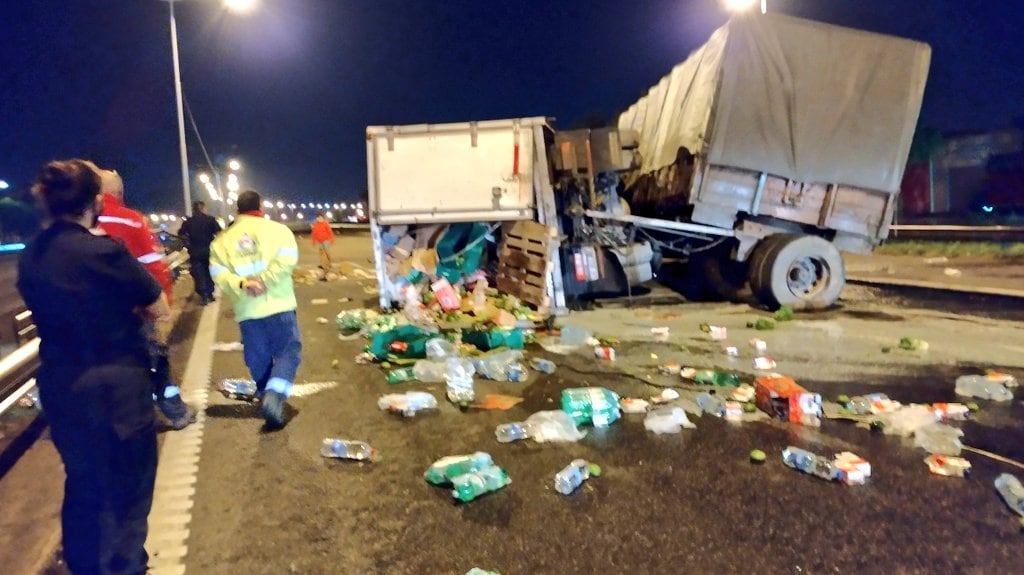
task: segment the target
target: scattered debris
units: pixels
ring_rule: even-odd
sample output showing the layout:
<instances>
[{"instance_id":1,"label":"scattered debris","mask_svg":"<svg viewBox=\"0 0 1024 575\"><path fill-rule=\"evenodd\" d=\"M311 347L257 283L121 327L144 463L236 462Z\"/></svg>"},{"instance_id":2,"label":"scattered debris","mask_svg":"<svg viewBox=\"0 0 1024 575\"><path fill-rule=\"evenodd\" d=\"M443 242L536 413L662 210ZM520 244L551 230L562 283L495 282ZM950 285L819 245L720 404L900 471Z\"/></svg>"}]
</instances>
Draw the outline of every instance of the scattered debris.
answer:
<instances>
[{"instance_id":1,"label":"scattered debris","mask_svg":"<svg viewBox=\"0 0 1024 575\"><path fill-rule=\"evenodd\" d=\"M782 451L783 461L787 466L807 474L831 481L839 481L849 485L863 485L871 472L870 464L862 458L850 452L843 452L830 459L793 446L789 446Z\"/></svg>"},{"instance_id":2,"label":"scattered debris","mask_svg":"<svg viewBox=\"0 0 1024 575\"><path fill-rule=\"evenodd\" d=\"M971 472L971 463L967 460L963 458L932 454L925 458L924 461L932 474L946 476L968 478Z\"/></svg>"},{"instance_id":3,"label":"scattered debris","mask_svg":"<svg viewBox=\"0 0 1024 575\"><path fill-rule=\"evenodd\" d=\"M388 411L402 415L406 417L414 417L419 411L438 408L437 399L432 394L425 392L407 392L403 394L387 394L378 399L378 405L379 409Z\"/></svg>"},{"instance_id":4,"label":"scattered debris","mask_svg":"<svg viewBox=\"0 0 1024 575\"><path fill-rule=\"evenodd\" d=\"M365 442L330 438L325 438L322 442L320 452L323 457L361 461L370 461L374 459L377 454L377 450L369 445Z\"/></svg>"},{"instance_id":5,"label":"scattered debris","mask_svg":"<svg viewBox=\"0 0 1024 575\"><path fill-rule=\"evenodd\" d=\"M1010 509L1022 517L1024 517L1024 487L1016 476L1007 473L1003 473L996 478L994 484L997 491Z\"/></svg>"},{"instance_id":6,"label":"scattered debris","mask_svg":"<svg viewBox=\"0 0 1024 575\"><path fill-rule=\"evenodd\" d=\"M961 277L962 275L961 270L954 268L950 268L948 267L943 270L944 275L951 277Z\"/></svg>"},{"instance_id":7,"label":"scattered debris","mask_svg":"<svg viewBox=\"0 0 1024 575\"><path fill-rule=\"evenodd\" d=\"M563 495L569 495L582 485L583 482L587 480L592 476L596 477L600 475L600 467L592 464L583 459L575 459L566 467L557 473L554 478L554 485L557 492Z\"/></svg>"},{"instance_id":8,"label":"scattered debris","mask_svg":"<svg viewBox=\"0 0 1024 575\"><path fill-rule=\"evenodd\" d=\"M644 413L648 410L650 403L646 400L634 398L622 398L620 401L620 408L623 413L631 414Z\"/></svg>"},{"instance_id":9,"label":"scattered debris","mask_svg":"<svg viewBox=\"0 0 1024 575\"><path fill-rule=\"evenodd\" d=\"M501 575L499 572L486 570L478 567L474 567L464 575Z\"/></svg>"},{"instance_id":10,"label":"scattered debris","mask_svg":"<svg viewBox=\"0 0 1024 575\"><path fill-rule=\"evenodd\" d=\"M234 378L223 379L218 386L218 390L222 392L227 398L245 401L253 401L257 399L257 391L256 384L253 380Z\"/></svg>"},{"instance_id":11,"label":"scattered debris","mask_svg":"<svg viewBox=\"0 0 1024 575\"><path fill-rule=\"evenodd\" d=\"M329 320L325 317L320 316L315 319L315 321L319 324L328 324Z\"/></svg>"},{"instance_id":12,"label":"scattered debris","mask_svg":"<svg viewBox=\"0 0 1024 575\"><path fill-rule=\"evenodd\" d=\"M968 397L974 397L982 399L987 399L999 402L1011 401L1014 393L1007 388L1005 379L1000 377L994 377L987 375L966 375L957 378L956 382L955 391L957 395Z\"/></svg>"},{"instance_id":13,"label":"scattered debris","mask_svg":"<svg viewBox=\"0 0 1024 575\"><path fill-rule=\"evenodd\" d=\"M217 342L211 346L212 351L221 352L240 351L244 351L244 345L239 341L235 342Z\"/></svg>"},{"instance_id":14,"label":"scattered debris","mask_svg":"<svg viewBox=\"0 0 1024 575\"><path fill-rule=\"evenodd\" d=\"M615 361L616 357L616 351L614 348L606 346L600 346L594 348L594 355L599 359L610 361Z\"/></svg>"},{"instance_id":15,"label":"scattered debris","mask_svg":"<svg viewBox=\"0 0 1024 575\"><path fill-rule=\"evenodd\" d=\"M795 315L793 310L787 306L783 306L774 312L773 317L775 321L780 322L785 322L792 321Z\"/></svg>"},{"instance_id":16,"label":"scattered debris","mask_svg":"<svg viewBox=\"0 0 1024 575\"><path fill-rule=\"evenodd\" d=\"M777 366L776 362L772 359L767 357L758 357L753 360L753 366L755 370L762 371L767 371L775 369Z\"/></svg>"},{"instance_id":17,"label":"scattered debris","mask_svg":"<svg viewBox=\"0 0 1024 575\"><path fill-rule=\"evenodd\" d=\"M717 326L704 323L700 325L700 330L708 334L712 340L719 341L723 341L727 339L728 331L726 327L722 326Z\"/></svg>"},{"instance_id":18,"label":"scattered debris","mask_svg":"<svg viewBox=\"0 0 1024 575\"><path fill-rule=\"evenodd\" d=\"M766 453L759 449L755 449L750 452L749 456L749 460L753 463L758 464L762 464L766 461L767 457Z\"/></svg>"},{"instance_id":19,"label":"scattered debris","mask_svg":"<svg viewBox=\"0 0 1024 575\"><path fill-rule=\"evenodd\" d=\"M863 485L871 474L871 466L869 462L863 458L850 452L841 452L835 456L834 461L835 466L843 473L841 480L848 485Z\"/></svg>"},{"instance_id":20,"label":"scattered debris","mask_svg":"<svg viewBox=\"0 0 1024 575\"><path fill-rule=\"evenodd\" d=\"M648 412L644 420L644 425L645 429L656 434L675 434L680 432L682 428L693 429L697 426L689 421L684 410L680 407L666 407L657 408Z\"/></svg>"},{"instance_id":21,"label":"scattered debris","mask_svg":"<svg viewBox=\"0 0 1024 575\"><path fill-rule=\"evenodd\" d=\"M743 383L738 386L737 388L732 391L731 396L734 400L745 403L748 403L754 400L756 393L755 388L749 384Z\"/></svg>"},{"instance_id":22,"label":"scattered debris","mask_svg":"<svg viewBox=\"0 0 1024 575\"><path fill-rule=\"evenodd\" d=\"M820 419L822 415L822 402L819 394L809 392L789 377L774 374L756 378L755 383L755 400L757 407L772 417L808 426L820 426Z\"/></svg>"},{"instance_id":23,"label":"scattered debris","mask_svg":"<svg viewBox=\"0 0 1024 575\"><path fill-rule=\"evenodd\" d=\"M570 415L577 425L589 423L596 427L605 427L620 419L619 396L609 390L599 387L590 387L588 388L570 388L562 391L561 402L563 411Z\"/></svg>"},{"instance_id":24,"label":"scattered debris","mask_svg":"<svg viewBox=\"0 0 1024 575\"><path fill-rule=\"evenodd\" d=\"M932 265L948 263L949 258L944 256L934 257L924 258L923 261L926 265Z\"/></svg>"},{"instance_id":25,"label":"scattered debris","mask_svg":"<svg viewBox=\"0 0 1024 575\"><path fill-rule=\"evenodd\" d=\"M311 305L327 305L330 301L326 298L315 298L310 301Z\"/></svg>"},{"instance_id":26,"label":"scattered debris","mask_svg":"<svg viewBox=\"0 0 1024 575\"><path fill-rule=\"evenodd\" d=\"M899 342L898 347L903 350L912 351L922 351L920 352L928 351L929 347L929 343L923 339L907 337L902 337Z\"/></svg>"},{"instance_id":27,"label":"scattered debris","mask_svg":"<svg viewBox=\"0 0 1024 575\"><path fill-rule=\"evenodd\" d=\"M758 331L767 331L774 330L776 326L772 320L764 318L760 318L755 321L747 323L747 328L752 328Z\"/></svg>"},{"instance_id":28,"label":"scattered debris","mask_svg":"<svg viewBox=\"0 0 1024 575\"><path fill-rule=\"evenodd\" d=\"M758 339L753 339L749 341L751 346L760 357L767 353L767 344L764 340Z\"/></svg>"},{"instance_id":29,"label":"scattered debris","mask_svg":"<svg viewBox=\"0 0 1024 575\"><path fill-rule=\"evenodd\" d=\"M676 390L672 389L664 389L659 395L651 398L651 403L656 404L660 404L665 403L679 399L680 395Z\"/></svg>"},{"instance_id":30,"label":"scattered debris","mask_svg":"<svg viewBox=\"0 0 1024 575\"><path fill-rule=\"evenodd\" d=\"M502 411L510 409L525 400L521 397L499 394L486 394L482 400L472 403L470 407L483 410L497 410Z\"/></svg>"},{"instance_id":31,"label":"scattered debris","mask_svg":"<svg viewBox=\"0 0 1024 575\"><path fill-rule=\"evenodd\" d=\"M555 363L549 360L541 358L533 358L530 362L530 367L539 372L547 374L551 374L555 372L557 367Z\"/></svg>"}]
</instances>

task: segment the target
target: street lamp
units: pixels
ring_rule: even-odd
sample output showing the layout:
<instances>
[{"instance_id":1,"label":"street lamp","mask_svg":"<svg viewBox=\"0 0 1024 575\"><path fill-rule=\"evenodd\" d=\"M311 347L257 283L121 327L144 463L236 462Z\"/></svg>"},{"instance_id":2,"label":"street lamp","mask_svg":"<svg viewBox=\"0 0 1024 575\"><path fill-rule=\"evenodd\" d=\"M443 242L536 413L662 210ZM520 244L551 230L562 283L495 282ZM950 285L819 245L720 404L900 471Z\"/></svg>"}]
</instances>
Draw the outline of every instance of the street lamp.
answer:
<instances>
[{"instance_id":1,"label":"street lamp","mask_svg":"<svg viewBox=\"0 0 1024 575\"><path fill-rule=\"evenodd\" d=\"M210 184L211 179L209 175L205 173L202 173L198 175L198 177L199 181L204 184Z\"/></svg>"},{"instance_id":2,"label":"street lamp","mask_svg":"<svg viewBox=\"0 0 1024 575\"><path fill-rule=\"evenodd\" d=\"M8 182L4 180L0 180L0 190L5 190L9 188L10 186Z\"/></svg>"},{"instance_id":3,"label":"street lamp","mask_svg":"<svg viewBox=\"0 0 1024 575\"><path fill-rule=\"evenodd\" d=\"M748 11L758 4L758 0L724 0L724 4L726 9L731 12L740 13ZM765 14L767 10L767 0L760 0L760 9L762 14Z\"/></svg>"},{"instance_id":4,"label":"street lamp","mask_svg":"<svg viewBox=\"0 0 1024 575\"><path fill-rule=\"evenodd\" d=\"M233 159L229 160L228 165L229 169L236 172L240 170L241 168L241 163L236 159Z\"/></svg>"},{"instance_id":5,"label":"street lamp","mask_svg":"<svg viewBox=\"0 0 1024 575\"><path fill-rule=\"evenodd\" d=\"M169 5L169 19L171 38L174 78L176 101L180 155L183 188L184 210L186 216L191 216L191 195L188 166L183 97L181 78L179 49L175 13L175 3L181 0L166 0ZM247 12L254 8L257 0L225 0L224 5L230 10L237 12Z\"/></svg>"}]
</instances>

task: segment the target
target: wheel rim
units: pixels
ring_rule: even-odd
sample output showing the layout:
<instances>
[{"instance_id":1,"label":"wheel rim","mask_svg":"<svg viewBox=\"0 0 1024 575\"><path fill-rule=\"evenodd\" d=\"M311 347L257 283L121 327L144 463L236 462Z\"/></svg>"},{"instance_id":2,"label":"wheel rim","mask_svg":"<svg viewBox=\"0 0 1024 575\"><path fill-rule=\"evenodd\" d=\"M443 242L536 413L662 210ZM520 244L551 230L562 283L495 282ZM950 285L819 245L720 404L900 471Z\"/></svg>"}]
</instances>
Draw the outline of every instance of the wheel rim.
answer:
<instances>
[{"instance_id":1,"label":"wheel rim","mask_svg":"<svg viewBox=\"0 0 1024 575\"><path fill-rule=\"evenodd\" d=\"M828 287L831 277L831 270L826 260L816 257L807 256L794 260L787 271L787 285L791 292L801 298L808 299L817 296Z\"/></svg>"}]
</instances>

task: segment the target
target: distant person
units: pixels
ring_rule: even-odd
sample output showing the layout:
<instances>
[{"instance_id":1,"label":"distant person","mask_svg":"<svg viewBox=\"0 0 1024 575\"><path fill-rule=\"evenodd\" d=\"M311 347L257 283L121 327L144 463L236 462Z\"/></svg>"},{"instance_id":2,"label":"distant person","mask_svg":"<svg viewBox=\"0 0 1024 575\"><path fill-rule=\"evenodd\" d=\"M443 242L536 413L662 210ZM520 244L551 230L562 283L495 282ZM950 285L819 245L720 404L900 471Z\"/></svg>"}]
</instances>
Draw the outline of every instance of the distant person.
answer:
<instances>
[{"instance_id":1,"label":"distant person","mask_svg":"<svg viewBox=\"0 0 1024 575\"><path fill-rule=\"evenodd\" d=\"M323 272L321 279L326 280L326 273L331 271L332 263L330 255L330 250L334 241L334 234L329 222L323 212L318 212L316 219L311 228L311 238L319 253L320 263L320 267Z\"/></svg>"},{"instance_id":2,"label":"distant person","mask_svg":"<svg viewBox=\"0 0 1024 575\"><path fill-rule=\"evenodd\" d=\"M171 273L164 260L164 248L150 229L148 221L142 214L124 206L124 182L116 171L100 169L91 164L100 177L103 202L102 211L98 218L98 226L100 230L123 245L145 267L161 286L169 305L173 300L173 281ZM158 326L166 330L169 324L159 326L148 323L143 327L149 340L154 392L157 406L172 428L178 430L185 428L196 420L196 411L181 399L179 386L174 383L170 368L166 333L158 334Z\"/></svg>"},{"instance_id":3,"label":"distant person","mask_svg":"<svg viewBox=\"0 0 1024 575\"><path fill-rule=\"evenodd\" d=\"M202 201L193 202L192 216L184 222L179 230L179 236L185 240L189 254L190 270L194 283L194 289L199 298L199 305L204 306L214 301L214 284L210 274L210 246L217 234L223 230L219 221L206 213L206 204Z\"/></svg>"},{"instance_id":4,"label":"distant person","mask_svg":"<svg viewBox=\"0 0 1024 575\"><path fill-rule=\"evenodd\" d=\"M237 200L238 218L213 241L211 252L211 274L217 285L234 300L235 318L239 323L244 351L244 359L261 397L261 411L268 428L280 428L285 424L284 407L301 360L301 340L295 311L297 307L292 276L292 272L298 261L298 250L294 234L284 225L264 218L260 210L261 199L258 193L250 190L242 193Z\"/></svg>"},{"instance_id":5,"label":"distant person","mask_svg":"<svg viewBox=\"0 0 1024 575\"><path fill-rule=\"evenodd\" d=\"M19 259L17 287L32 314L40 336L40 366L37 379L53 441L63 461L66 475L62 513L63 556L74 574L145 574L149 557L143 546L147 536L147 517L151 507L157 462L157 444L149 358L142 321L165 321L170 317L166 296L153 276L117 241L90 232L101 210L100 177L89 163L81 160L53 161L43 167L32 190L50 217L49 225L28 244Z\"/></svg>"}]
</instances>

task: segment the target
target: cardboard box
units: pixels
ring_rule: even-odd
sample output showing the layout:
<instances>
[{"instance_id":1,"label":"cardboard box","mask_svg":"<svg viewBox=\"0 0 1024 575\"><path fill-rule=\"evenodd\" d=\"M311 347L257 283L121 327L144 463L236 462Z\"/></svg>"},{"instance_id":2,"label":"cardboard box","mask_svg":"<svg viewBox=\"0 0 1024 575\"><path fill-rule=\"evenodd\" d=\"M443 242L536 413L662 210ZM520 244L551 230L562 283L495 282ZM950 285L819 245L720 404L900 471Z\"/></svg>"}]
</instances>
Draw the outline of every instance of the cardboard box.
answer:
<instances>
[{"instance_id":1,"label":"cardboard box","mask_svg":"<svg viewBox=\"0 0 1024 575\"><path fill-rule=\"evenodd\" d=\"M819 394L812 393L799 385L790 377L778 375L772 375L755 378L755 403L758 408L773 417L794 423L815 426L820 426L820 420L822 413L821 398Z\"/></svg>"}]
</instances>

